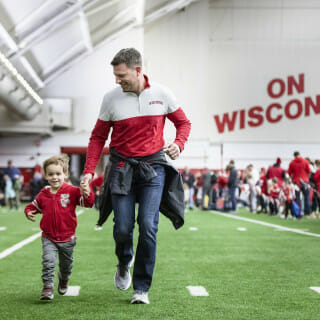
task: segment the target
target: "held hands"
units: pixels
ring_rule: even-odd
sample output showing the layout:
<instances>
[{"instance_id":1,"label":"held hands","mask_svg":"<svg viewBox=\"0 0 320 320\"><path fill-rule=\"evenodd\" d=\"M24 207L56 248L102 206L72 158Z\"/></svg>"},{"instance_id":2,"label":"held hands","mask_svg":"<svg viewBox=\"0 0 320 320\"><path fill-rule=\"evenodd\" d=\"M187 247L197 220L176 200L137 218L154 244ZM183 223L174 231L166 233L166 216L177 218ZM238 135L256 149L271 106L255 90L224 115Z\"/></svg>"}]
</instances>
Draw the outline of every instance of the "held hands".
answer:
<instances>
[{"instance_id":1,"label":"held hands","mask_svg":"<svg viewBox=\"0 0 320 320\"><path fill-rule=\"evenodd\" d=\"M92 176L91 174L87 174L85 175L84 175L80 183L80 187L82 195L86 198L88 198L90 194L90 189L89 184L92 180Z\"/></svg>"},{"instance_id":2,"label":"held hands","mask_svg":"<svg viewBox=\"0 0 320 320\"><path fill-rule=\"evenodd\" d=\"M166 145L165 144L164 151L172 160L174 160L178 158L180 154L180 150L179 146L175 143L171 143Z\"/></svg>"},{"instance_id":3,"label":"held hands","mask_svg":"<svg viewBox=\"0 0 320 320\"><path fill-rule=\"evenodd\" d=\"M34 215L38 212L36 210L32 210L26 213L26 215L27 219L34 222L36 221L34 217L36 216Z\"/></svg>"}]
</instances>

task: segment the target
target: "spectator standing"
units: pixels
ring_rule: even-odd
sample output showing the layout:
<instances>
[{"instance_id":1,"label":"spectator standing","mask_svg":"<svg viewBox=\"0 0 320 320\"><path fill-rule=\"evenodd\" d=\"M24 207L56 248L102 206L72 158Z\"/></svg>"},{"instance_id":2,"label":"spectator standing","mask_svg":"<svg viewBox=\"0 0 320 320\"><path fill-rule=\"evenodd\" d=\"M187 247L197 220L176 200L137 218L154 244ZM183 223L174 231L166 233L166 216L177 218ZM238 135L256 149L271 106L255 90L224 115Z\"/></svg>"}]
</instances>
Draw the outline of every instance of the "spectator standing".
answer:
<instances>
[{"instance_id":1,"label":"spectator standing","mask_svg":"<svg viewBox=\"0 0 320 320\"><path fill-rule=\"evenodd\" d=\"M13 184L13 188L15 192L16 204L18 210L20 205L20 193L22 186L22 182L23 176L15 175L14 183Z\"/></svg>"},{"instance_id":2,"label":"spectator standing","mask_svg":"<svg viewBox=\"0 0 320 320\"><path fill-rule=\"evenodd\" d=\"M289 212L290 211L292 218L295 218L295 216L293 208L293 202L295 198L294 186L293 185L291 181L291 178L286 178L284 181L283 187L280 192L280 199L283 201L284 205L284 211L285 217L287 220Z\"/></svg>"},{"instance_id":3,"label":"spectator standing","mask_svg":"<svg viewBox=\"0 0 320 320\"><path fill-rule=\"evenodd\" d=\"M313 204L312 210L314 214L313 215L314 218L315 216L319 217L320 201L320 160L315 160L315 168L316 170L313 176L313 180L315 184L314 193Z\"/></svg>"},{"instance_id":4,"label":"spectator standing","mask_svg":"<svg viewBox=\"0 0 320 320\"><path fill-rule=\"evenodd\" d=\"M283 184L283 180L285 177L285 171L281 166L281 159L278 157L273 165L268 168L266 176L268 180L273 178L276 177L278 182L277 182L280 188L281 188Z\"/></svg>"},{"instance_id":5,"label":"spectator standing","mask_svg":"<svg viewBox=\"0 0 320 320\"><path fill-rule=\"evenodd\" d=\"M202 209L208 209L209 205L211 204L212 198L212 188L211 179L212 173L210 170L206 169L202 176L203 187L202 198Z\"/></svg>"},{"instance_id":6,"label":"spectator standing","mask_svg":"<svg viewBox=\"0 0 320 320\"><path fill-rule=\"evenodd\" d=\"M234 160L232 160L229 162L228 169L229 173L228 182L228 190L231 203L231 211L235 212L237 210L236 191L238 187L238 173L236 167L235 169L235 164Z\"/></svg>"},{"instance_id":7,"label":"spectator standing","mask_svg":"<svg viewBox=\"0 0 320 320\"><path fill-rule=\"evenodd\" d=\"M2 170L0 170L0 206L4 206L6 205L5 200L5 182L4 175Z\"/></svg>"},{"instance_id":8,"label":"spectator standing","mask_svg":"<svg viewBox=\"0 0 320 320\"><path fill-rule=\"evenodd\" d=\"M194 206L194 202L193 198L194 194L194 187L195 179L193 173L188 169L190 168L186 167L185 168L182 173L182 177L183 183L187 185L189 194L188 201L189 209L191 209L192 210Z\"/></svg>"},{"instance_id":9,"label":"spectator standing","mask_svg":"<svg viewBox=\"0 0 320 320\"><path fill-rule=\"evenodd\" d=\"M279 211L280 202L279 200L280 190L281 190L278 184L278 179L275 177L274 176L271 180L271 184L269 194L269 201L270 215L277 215Z\"/></svg>"},{"instance_id":10,"label":"spectator standing","mask_svg":"<svg viewBox=\"0 0 320 320\"><path fill-rule=\"evenodd\" d=\"M8 204L11 210L15 206L17 210L18 209L16 201L16 195L13 187L13 183L11 179L8 174L6 174L4 175L5 185L5 197L7 204L7 206Z\"/></svg>"},{"instance_id":11,"label":"spectator standing","mask_svg":"<svg viewBox=\"0 0 320 320\"><path fill-rule=\"evenodd\" d=\"M309 176L311 172L309 162L305 159L301 157L299 152L295 150L294 154L294 159L290 162L288 170L288 175L292 178L292 182L297 185L298 189L295 192L295 199L301 209L301 193L303 194L304 202L304 214L309 215L311 210L310 209L310 203L309 194L310 196L309 188L310 190L309 181Z\"/></svg>"},{"instance_id":12,"label":"spectator standing","mask_svg":"<svg viewBox=\"0 0 320 320\"><path fill-rule=\"evenodd\" d=\"M268 201L268 186L267 181L266 172L265 168L261 168L260 173L259 183L260 189L258 197L259 209L258 213L267 213Z\"/></svg>"},{"instance_id":13,"label":"spectator standing","mask_svg":"<svg viewBox=\"0 0 320 320\"><path fill-rule=\"evenodd\" d=\"M251 164L249 164L246 169L246 178L247 182L249 185L250 194L249 195L249 206L250 210L252 213L256 213L257 203L257 188L256 190L257 185L259 182L259 173L257 169Z\"/></svg>"},{"instance_id":14,"label":"spectator standing","mask_svg":"<svg viewBox=\"0 0 320 320\"><path fill-rule=\"evenodd\" d=\"M15 176L18 175L21 177L22 176L21 172L18 168L13 165L13 161L12 160L8 160L7 164L7 168L4 169L4 174L8 175L12 181L13 182L14 182Z\"/></svg>"}]
</instances>

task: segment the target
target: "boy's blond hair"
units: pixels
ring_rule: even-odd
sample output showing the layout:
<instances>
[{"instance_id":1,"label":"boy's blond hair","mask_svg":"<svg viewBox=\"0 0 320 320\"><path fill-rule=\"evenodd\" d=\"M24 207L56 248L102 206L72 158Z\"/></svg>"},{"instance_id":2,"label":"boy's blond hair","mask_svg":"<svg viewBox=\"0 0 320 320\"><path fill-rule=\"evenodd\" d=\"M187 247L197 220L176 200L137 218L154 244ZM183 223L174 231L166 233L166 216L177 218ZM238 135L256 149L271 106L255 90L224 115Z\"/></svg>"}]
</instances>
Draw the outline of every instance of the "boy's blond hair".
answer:
<instances>
[{"instance_id":1,"label":"boy's blond hair","mask_svg":"<svg viewBox=\"0 0 320 320\"><path fill-rule=\"evenodd\" d=\"M56 165L60 165L63 169L64 174L66 174L68 173L69 165L69 158L67 154L62 154L60 155L56 155L49 158L44 161L43 166L44 173L46 174L46 170L48 166L52 164Z\"/></svg>"}]
</instances>

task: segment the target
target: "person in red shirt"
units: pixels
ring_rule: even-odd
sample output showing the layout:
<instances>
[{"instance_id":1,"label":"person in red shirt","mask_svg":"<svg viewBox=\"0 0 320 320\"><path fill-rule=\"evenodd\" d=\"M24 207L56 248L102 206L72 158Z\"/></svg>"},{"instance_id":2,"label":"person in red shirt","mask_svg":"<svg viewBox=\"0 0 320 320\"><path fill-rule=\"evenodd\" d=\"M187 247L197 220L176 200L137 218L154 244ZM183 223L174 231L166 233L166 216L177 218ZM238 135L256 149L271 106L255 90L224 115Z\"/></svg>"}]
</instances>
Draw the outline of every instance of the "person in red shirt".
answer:
<instances>
[{"instance_id":1,"label":"person in red shirt","mask_svg":"<svg viewBox=\"0 0 320 320\"><path fill-rule=\"evenodd\" d=\"M286 220L288 218L289 210L292 218L295 218L295 216L293 208L293 203L292 203L295 199L295 195L294 186L290 178L288 178L284 180L284 182L283 187L280 192L280 198L284 205L284 210L285 218Z\"/></svg>"},{"instance_id":2,"label":"person in red shirt","mask_svg":"<svg viewBox=\"0 0 320 320\"><path fill-rule=\"evenodd\" d=\"M268 168L266 176L267 179L271 179L275 177L277 178L279 187L281 188L283 184L283 180L285 176L285 171L281 166L281 159L278 157L273 165Z\"/></svg>"},{"instance_id":3,"label":"person in red shirt","mask_svg":"<svg viewBox=\"0 0 320 320\"><path fill-rule=\"evenodd\" d=\"M314 191L313 208L314 218L315 216L319 217L319 212L317 212L317 209L320 209L320 160L315 160L316 171L315 172L313 176L313 180L316 184L316 188Z\"/></svg>"},{"instance_id":4,"label":"person in red shirt","mask_svg":"<svg viewBox=\"0 0 320 320\"><path fill-rule=\"evenodd\" d=\"M118 290L129 290L132 281L134 291L131 304L150 303L148 293L152 283L156 256L157 235L159 219L159 208L178 227L182 226L184 219L184 194L182 180L179 172L166 160L166 154L173 160L177 159L183 150L191 129L191 124L174 95L169 88L149 80L148 76L143 73L141 53L134 48L123 48L115 55L111 62L117 87L106 93L103 99L97 121L90 137L83 179L83 185L91 182L95 169L108 136L112 131L109 146L110 154L108 172L105 176L104 193L101 197L100 217L98 223L101 227L113 210L114 222L114 237L118 262L117 268L114 276L114 284ZM176 135L174 140L166 144L163 136L166 119L172 122L176 130ZM135 255L133 245L133 233L136 219L135 209L138 202L137 221L139 225L139 238ZM133 265L133 275L131 279L130 269Z\"/></svg>"},{"instance_id":5,"label":"person in red shirt","mask_svg":"<svg viewBox=\"0 0 320 320\"><path fill-rule=\"evenodd\" d=\"M301 157L299 152L295 150L294 154L294 159L290 162L288 170L288 174L292 179L293 183L297 185L299 189L295 191L295 197L296 201L301 209L300 197L302 192L304 199L304 214L309 215L311 211L310 205L309 192L310 187L309 184L309 176L311 172L309 162L305 159Z\"/></svg>"},{"instance_id":6,"label":"person in red shirt","mask_svg":"<svg viewBox=\"0 0 320 320\"><path fill-rule=\"evenodd\" d=\"M271 184L269 192L269 201L270 215L276 215L278 214L280 202L279 201L280 188L278 184L278 179L275 177L271 179Z\"/></svg>"},{"instance_id":7,"label":"person in red shirt","mask_svg":"<svg viewBox=\"0 0 320 320\"><path fill-rule=\"evenodd\" d=\"M43 165L45 176L48 181L49 185L44 187L32 202L25 207L25 214L28 220L35 222L35 215L42 212L42 218L40 224L42 231L42 251L43 249L42 262L43 267L42 272L43 289L41 295L40 300L52 300L54 297L53 291L54 283L54 275L57 252L59 256L59 270L58 277L59 279L58 292L62 295L66 293L68 288L68 280L71 274L73 259L73 251L76 244L75 232L77 224L77 220L75 210L77 205L88 207L92 207L94 201L94 197L93 193L88 186L82 186L85 193L82 197L80 188L65 183L65 180L68 176L68 164L69 160L66 155L58 155L45 160Z\"/></svg>"}]
</instances>

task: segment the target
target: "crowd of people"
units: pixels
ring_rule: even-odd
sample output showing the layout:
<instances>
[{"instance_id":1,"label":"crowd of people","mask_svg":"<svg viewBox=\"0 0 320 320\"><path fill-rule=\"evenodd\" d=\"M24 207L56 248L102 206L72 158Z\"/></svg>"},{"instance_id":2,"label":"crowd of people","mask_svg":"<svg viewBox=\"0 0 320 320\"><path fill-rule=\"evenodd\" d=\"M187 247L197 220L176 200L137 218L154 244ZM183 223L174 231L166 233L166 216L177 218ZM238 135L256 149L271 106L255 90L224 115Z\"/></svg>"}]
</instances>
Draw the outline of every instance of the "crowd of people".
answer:
<instances>
[{"instance_id":1,"label":"crowd of people","mask_svg":"<svg viewBox=\"0 0 320 320\"><path fill-rule=\"evenodd\" d=\"M243 170L236 170L235 163L232 159L224 170L212 170L206 169L192 173L187 167L183 170L182 174L185 192L185 199L186 207L192 210L195 206L204 210L208 209L225 211L230 212L236 212L238 206L243 206L253 213L266 213L270 215L279 215L285 218L300 218L304 215L313 218L319 217L320 205L320 160L311 161L309 158L303 158L297 150L293 155L293 159L289 164L288 168L283 168L281 159L277 158L274 164L270 165L267 169L261 168L259 172L251 163Z\"/></svg>"},{"instance_id":2,"label":"crowd of people","mask_svg":"<svg viewBox=\"0 0 320 320\"><path fill-rule=\"evenodd\" d=\"M6 168L2 172L0 169L0 206L8 205L10 209L19 209L20 205L20 192L22 187L23 181L23 176L18 168L14 166L12 160L8 160Z\"/></svg>"}]
</instances>

